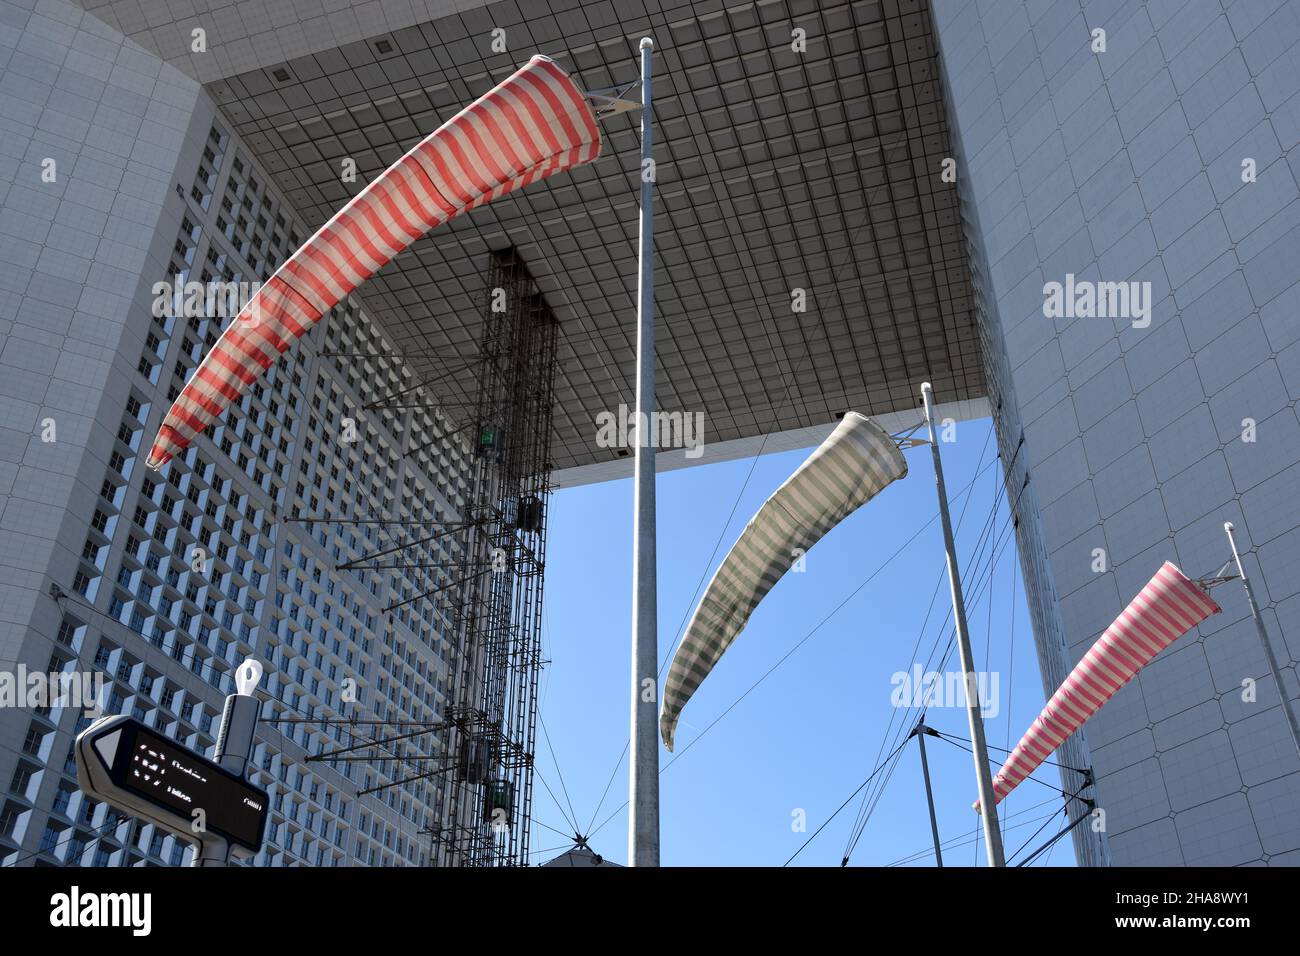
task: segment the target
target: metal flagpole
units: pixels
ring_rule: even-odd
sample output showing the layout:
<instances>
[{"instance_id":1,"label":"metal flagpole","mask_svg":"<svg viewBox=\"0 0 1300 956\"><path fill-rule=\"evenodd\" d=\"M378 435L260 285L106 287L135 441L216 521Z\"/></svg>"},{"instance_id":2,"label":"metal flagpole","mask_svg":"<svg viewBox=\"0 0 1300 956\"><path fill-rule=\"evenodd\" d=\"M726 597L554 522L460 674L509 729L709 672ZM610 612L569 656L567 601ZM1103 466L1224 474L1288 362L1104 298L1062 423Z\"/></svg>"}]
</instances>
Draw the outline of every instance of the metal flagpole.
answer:
<instances>
[{"instance_id":1,"label":"metal flagpole","mask_svg":"<svg viewBox=\"0 0 1300 956\"><path fill-rule=\"evenodd\" d=\"M937 867L943 868L940 840L934 804L924 738L928 734L934 732L921 721L912 731L912 735L917 736L919 748L933 840Z\"/></svg>"},{"instance_id":2,"label":"metal flagpole","mask_svg":"<svg viewBox=\"0 0 1300 956\"><path fill-rule=\"evenodd\" d=\"M933 414L933 390L927 381L921 388L933 459L957 640L966 689L967 712L971 736L988 864L997 867L1006 866L998 821L972 654L970 645L964 601L938 441Z\"/></svg>"},{"instance_id":3,"label":"metal flagpole","mask_svg":"<svg viewBox=\"0 0 1300 956\"><path fill-rule=\"evenodd\" d=\"M1249 608L1252 616L1281 700L1283 709L1287 717L1294 746L1300 756L1300 725L1292 704L1288 697L1276 656L1272 647L1258 606L1235 541L1233 523L1225 522L1224 529L1229 541L1233 557L1246 594Z\"/></svg>"},{"instance_id":4,"label":"metal flagpole","mask_svg":"<svg viewBox=\"0 0 1300 956\"><path fill-rule=\"evenodd\" d=\"M641 133L637 375L637 436L635 456L631 719L631 755L629 781L629 866L659 866L658 696L655 467L653 432L655 358L654 345L652 209L654 172L652 145L651 78L653 41L648 37L640 39L642 100Z\"/></svg>"}]
</instances>

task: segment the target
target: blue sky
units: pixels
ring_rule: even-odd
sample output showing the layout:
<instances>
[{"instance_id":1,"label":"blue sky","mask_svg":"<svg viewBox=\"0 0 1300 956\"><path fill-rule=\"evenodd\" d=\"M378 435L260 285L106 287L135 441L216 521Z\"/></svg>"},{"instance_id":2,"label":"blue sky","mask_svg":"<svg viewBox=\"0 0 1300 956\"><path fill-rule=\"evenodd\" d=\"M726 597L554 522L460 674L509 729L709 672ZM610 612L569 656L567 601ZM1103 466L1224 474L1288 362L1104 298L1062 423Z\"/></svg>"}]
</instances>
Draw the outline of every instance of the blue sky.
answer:
<instances>
[{"instance_id":1,"label":"blue sky","mask_svg":"<svg viewBox=\"0 0 1300 956\"><path fill-rule=\"evenodd\" d=\"M683 712L675 755L661 749L661 836L663 865L781 865L858 788L915 722L915 714L894 706L895 675L912 669L919 634L921 664L950 640L949 603L929 448L908 450L909 474L842 523L808 553L805 572L786 574ZM575 823L599 853L626 863L627 763L617 763L629 733L631 481L624 480L556 492L550 514L542 689L532 845L537 863L561 852ZM997 677L996 714L985 722L990 747L1012 747L1044 700L989 419L960 423L942 451L955 520L967 508L958 536L976 666ZM658 477L660 660L675 646L704 585L753 513L809 453L803 450L673 471ZM794 859L794 865L838 865L851 845L850 865L934 865L917 745L914 740ZM930 738L927 745L940 830L947 865L970 865L983 858L971 804L976 795L971 755L956 744ZM1048 787L1026 781L1003 804L1008 856L1034 837L1017 862L1062 827L1060 796ZM956 738L970 737L963 707L930 708L926 723ZM1073 865L1073 853L1067 837L1038 864ZM1034 775L1056 785L1056 770L1047 766ZM865 800L870 816L854 841ZM954 647L944 671L959 670ZM998 560L991 562L992 543L1000 538Z\"/></svg>"}]
</instances>

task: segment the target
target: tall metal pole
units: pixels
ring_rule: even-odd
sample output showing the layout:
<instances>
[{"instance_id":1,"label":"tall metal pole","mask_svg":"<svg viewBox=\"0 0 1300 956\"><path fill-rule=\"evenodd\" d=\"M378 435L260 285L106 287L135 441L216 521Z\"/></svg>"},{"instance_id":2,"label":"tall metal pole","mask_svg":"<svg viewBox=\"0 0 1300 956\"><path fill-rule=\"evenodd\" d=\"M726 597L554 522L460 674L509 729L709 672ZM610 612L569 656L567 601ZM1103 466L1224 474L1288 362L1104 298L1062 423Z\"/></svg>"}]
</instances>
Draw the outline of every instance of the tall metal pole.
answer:
<instances>
[{"instance_id":1,"label":"tall metal pole","mask_svg":"<svg viewBox=\"0 0 1300 956\"><path fill-rule=\"evenodd\" d=\"M1224 527L1247 599L1249 608L1252 616L1281 700L1283 709L1287 717L1294 746L1300 756L1300 725L1284 684L1278 662L1270 641L1249 580L1247 576L1235 540L1233 523L1225 522Z\"/></svg>"},{"instance_id":2,"label":"tall metal pole","mask_svg":"<svg viewBox=\"0 0 1300 956\"><path fill-rule=\"evenodd\" d=\"M653 43L649 37L640 39L642 93L641 134L637 376L637 418L635 459L631 719L631 755L629 781L629 865L634 866L659 866L659 785L657 610L654 414L655 408L655 360L654 341L652 212L654 173L652 138L651 81Z\"/></svg>"},{"instance_id":3,"label":"tall metal pole","mask_svg":"<svg viewBox=\"0 0 1300 956\"><path fill-rule=\"evenodd\" d=\"M941 847L934 804L924 738L931 730L920 721L912 733L917 737L919 748L931 828L937 867L942 868L943 864L941 852Z\"/></svg>"},{"instance_id":4,"label":"tall metal pole","mask_svg":"<svg viewBox=\"0 0 1300 956\"><path fill-rule=\"evenodd\" d=\"M921 388L933 460L957 639L966 692L966 700L988 864L997 867L1005 866L1004 852L998 822L980 703L968 631L966 614L939 446L933 414L933 390L927 381Z\"/></svg>"}]
</instances>

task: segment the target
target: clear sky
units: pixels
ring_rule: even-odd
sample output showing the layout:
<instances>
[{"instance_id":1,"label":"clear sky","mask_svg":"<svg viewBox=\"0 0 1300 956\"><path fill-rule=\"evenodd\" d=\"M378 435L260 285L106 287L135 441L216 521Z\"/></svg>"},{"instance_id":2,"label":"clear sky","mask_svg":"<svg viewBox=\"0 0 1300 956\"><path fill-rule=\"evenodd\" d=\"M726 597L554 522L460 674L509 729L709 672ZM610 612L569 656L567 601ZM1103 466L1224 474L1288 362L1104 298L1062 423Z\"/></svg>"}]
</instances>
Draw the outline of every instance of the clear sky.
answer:
<instances>
[{"instance_id":1,"label":"clear sky","mask_svg":"<svg viewBox=\"0 0 1300 956\"><path fill-rule=\"evenodd\" d=\"M807 554L805 572L786 574L682 713L675 755L660 749L663 865L781 865L848 799L916 723L917 711L895 706L895 676L919 662L930 671L953 633L930 453L924 446L906 451L910 473L843 522ZM537 863L560 853L575 822L597 852L622 864L627 858L627 762L621 759L629 734L631 480L556 491L549 523L542 692L532 844ZM957 424L955 441L942 445L955 522L966 508L958 538L976 666L998 681L986 727L990 747L1013 747L1044 701L990 419ZM659 646L665 666L706 583L752 514L809 453L801 450L669 472L658 477ZM917 744L913 739L794 860L794 865L838 865L851 845L850 865L934 865ZM970 865L983 858L971 804L976 796L972 757L956 743L927 739L945 865ZM1034 837L1016 863L1062 827L1060 792L1027 780L1003 804L1008 856ZM958 702L929 709L926 723L957 738L970 738L965 710ZM1074 865L1068 836L1037 864ZM1034 775L1058 787L1056 768L1043 767ZM942 671L959 672L955 645Z\"/></svg>"}]
</instances>

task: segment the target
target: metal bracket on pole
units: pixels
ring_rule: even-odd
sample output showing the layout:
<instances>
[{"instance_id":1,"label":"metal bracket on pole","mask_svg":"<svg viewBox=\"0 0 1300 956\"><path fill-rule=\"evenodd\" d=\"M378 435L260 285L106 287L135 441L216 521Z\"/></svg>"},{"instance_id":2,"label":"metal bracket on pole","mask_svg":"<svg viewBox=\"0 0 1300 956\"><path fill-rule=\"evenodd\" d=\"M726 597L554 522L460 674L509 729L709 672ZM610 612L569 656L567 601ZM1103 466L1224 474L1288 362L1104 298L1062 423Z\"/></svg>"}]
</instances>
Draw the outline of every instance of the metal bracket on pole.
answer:
<instances>
[{"instance_id":1,"label":"metal bracket on pole","mask_svg":"<svg viewBox=\"0 0 1300 956\"><path fill-rule=\"evenodd\" d=\"M626 94L640 81L638 80L621 87L612 87L584 92L584 96L593 102L593 111L597 120L602 120L615 115L641 108L643 104L626 98Z\"/></svg>"},{"instance_id":2,"label":"metal bracket on pole","mask_svg":"<svg viewBox=\"0 0 1300 956\"><path fill-rule=\"evenodd\" d=\"M1199 579L1195 582L1206 590L1232 580L1238 580L1241 576L1238 574L1227 573L1229 567L1233 565L1234 561L1231 557L1227 562L1225 562L1215 574L1211 576Z\"/></svg>"},{"instance_id":3,"label":"metal bracket on pole","mask_svg":"<svg viewBox=\"0 0 1300 956\"><path fill-rule=\"evenodd\" d=\"M927 439L914 437L916 432L926 425L926 420L922 421L890 435L899 448L907 449L930 444Z\"/></svg>"},{"instance_id":4,"label":"metal bracket on pole","mask_svg":"<svg viewBox=\"0 0 1300 956\"><path fill-rule=\"evenodd\" d=\"M982 715L967 622L958 561L933 413L933 392L931 384L926 381L921 388L933 459L939 508L943 533L957 642L966 690L967 713L970 730L988 864L995 867L1005 867L1004 851L999 828Z\"/></svg>"},{"instance_id":5,"label":"metal bracket on pole","mask_svg":"<svg viewBox=\"0 0 1300 956\"><path fill-rule=\"evenodd\" d=\"M1292 739L1298 755L1300 755L1300 724L1291 701L1288 697L1287 691L1275 653L1269 639L1250 581L1246 574L1234 536L1234 525L1230 522L1225 522L1224 528L1245 592L1249 608L1261 643L1267 659L1284 712L1287 718Z\"/></svg>"}]
</instances>

